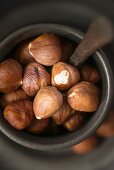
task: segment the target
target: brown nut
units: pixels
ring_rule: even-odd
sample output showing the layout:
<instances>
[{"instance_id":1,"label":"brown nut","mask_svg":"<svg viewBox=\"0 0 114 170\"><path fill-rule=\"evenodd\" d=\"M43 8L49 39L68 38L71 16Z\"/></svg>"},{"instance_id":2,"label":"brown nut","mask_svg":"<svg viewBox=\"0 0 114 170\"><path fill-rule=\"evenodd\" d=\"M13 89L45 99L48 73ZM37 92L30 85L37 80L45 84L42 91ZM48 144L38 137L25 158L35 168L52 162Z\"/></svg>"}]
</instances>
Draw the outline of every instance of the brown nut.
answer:
<instances>
[{"instance_id":1,"label":"brown nut","mask_svg":"<svg viewBox=\"0 0 114 170\"><path fill-rule=\"evenodd\" d=\"M52 69L51 82L51 84L61 90L65 90L69 88L75 84L79 82L80 78L80 76L79 72L76 68L71 65L61 62L59 62L55 64Z\"/></svg>"},{"instance_id":2,"label":"brown nut","mask_svg":"<svg viewBox=\"0 0 114 170\"><path fill-rule=\"evenodd\" d=\"M29 47L28 49L29 43L32 41L28 40L23 42L22 42L19 47L17 53L17 58L20 63L24 65L25 65L31 62L35 61L32 56L29 52Z\"/></svg>"},{"instance_id":3,"label":"brown nut","mask_svg":"<svg viewBox=\"0 0 114 170\"><path fill-rule=\"evenodd\" d=\"M94 136L91 136L85 140L78 144L73 146L72 148L73 152L80 154L84 154L88 153L92 151L96 148L98 144L98 140L97 136L93 135Z\"/></svg>"},{"instance_id":4,"label":"brown nut","mask_svg":"<svg viewBox=\"0 0 114 170\"><path fill-rule=\"evenodd\" d=\"M61 46L62 54L61 61L63 62L67 62L70 57L73 53L76 47L75 46L75 45L66 39L64 38L60 38Z\"/></svg>"},{"instance_id":5,"label":"brown nut","mask_svg":"<svg viewBox=\"0 0 114 170\"><path fill-rule=\"evenodd\" d=\"M39 120L35 118L27 129L28 131L29 132L33 134L39 134L44 132L47 128L49 124L49 119L50 118L44 119Z\"/></svg>"},{"instance_id":6,"label":"brown nut","mask_svg":"<svg viewBox=\"0 0 114 170\"><path fill-rule=\"evenodd\" d=\"M50 66L51 66L57 62L61 59L61 49L60 42L57 36L54 35L49 33L50 34L47 33L43 34L39 36L29 44L29 51L30 53L37 62L43 65Z\"/></svg>"},{"instance_id":7,"label":"brown nut","mask_svg":"<svg viewBox=\"0 0 114 170\"><path fill-rule=\"evenodd\" d=\"M21 86L22 82L22 70L21 66L16 60L12 59L8 59L0 63L0 92L6 93L10 91L12 91L16 89L20 86Z\"/></svg>"},{"instance_id":8,"label":"brown nut","mask_svg":"<svg viewBox=\"0 0 114 170\"><path fill-rule=\"evenodd\" d=\"M79 111L88 112L93 112L97 110L100 102L99 92L98 88L94 84L84 81L81 82L72 87L67 93L67 99L70 106L74 109Z\"/></svg>"},{"instance_id":9,"label":"brown nut","mask_svg":"<svg viewBox=\"0 0 114 170\"><path fill-rule=\"evenodd\" d=\"M82 126L85 121L84 122L84 117L79 113L81 112L76 111L74 115L73 115L69 118L68 119L64 124L64 126L67 130L72 132L73 131L77 130L78 129Z\"/></svg>"},{"instance_id":10,"label":"brown nut","mask_svg":"<svg viewBox=\"0 0 114 170\"><path fill-rule=\"evenodd\" d=\"M100 74L97 68L94 67L86 64L80 67L80 76L82 81L87 81L92 83L96 83L101 79Z\"/></svg>"},{"instance_id":11,"label":"brown nut","mask_svg":"<svg viewBox=\"0 0 114 170\"><path fill-rule=\"evenodd\" d=\"M114 111L111 111L107 116L102 124L99 128L96 133L98 133L96 134L102 137L106 137L106 138L114 136Z\"/></svg>"},{"instance_id":12,"label":"brown nut","mask_svg":"<svg viewBox=\"0 0 114 170\"><path fill-rule=\"evenodd\" d=\"M17 100L19 101L15 101L6 106L3 113L4 117L9 123L10 125L16 129L21 130L28 127L32 121L34 117L33 111L32 102L28 100Z\"/></svg>"},{"instance_id":13,"label":"brown nut","mask_svg":"<svg viewBox=\"0 0 114 170\"><path fill-rule=\"evenodd\" d=\"M13 92L9 92L5 94L3 94L0 98L0 104L2 107L3 108L7 107L5 106L12 102L18 100L22 100L29 99L29 98L25 92L21 89L17 89L17 90Z\"/></svg>"},{"instance_id":14,"label":"brown nut","mask_svg":"<svg viewBox=\"0 0 114 170\"><path fill-rule=\"evenodd\" d=\"M25 69L24 77L23 78L23 82L22 89L26 92L28 96L33 96L37 93L39 89L48 85L50 85L50 75L43 66L39 64L36 62L31 62L33 63L29 63Z\"/></svg>"},{"instance_id":15,"label":"brown nut","mask_svg":"<svg viewBox=\"0 0 114 170\"><path fill-rule=\"evenodd\" d=\"M47 118L51 116L56 112L59 110L63 103L63 98L62 94L58 91L56 87L48 86L46 87L45 87L39 90L35 97L33 104L33 108L35 115L37 119Z\"/></svg>"},{"instance_id":16,"label":"brown nut","mask_svg":"<svg viewBox=\"0 0 114 170\"><path fill-rule=\"evenodd\" d=\"M52 116L53 120L57 123L56 124L60 125L66 121L69 117L70 116L73 114L74 114L75 110L74 112L74 109L71 108L67 101L67 99L65 96L63 99L63 104L59 110Z\"/></svg>"}]
</instances>

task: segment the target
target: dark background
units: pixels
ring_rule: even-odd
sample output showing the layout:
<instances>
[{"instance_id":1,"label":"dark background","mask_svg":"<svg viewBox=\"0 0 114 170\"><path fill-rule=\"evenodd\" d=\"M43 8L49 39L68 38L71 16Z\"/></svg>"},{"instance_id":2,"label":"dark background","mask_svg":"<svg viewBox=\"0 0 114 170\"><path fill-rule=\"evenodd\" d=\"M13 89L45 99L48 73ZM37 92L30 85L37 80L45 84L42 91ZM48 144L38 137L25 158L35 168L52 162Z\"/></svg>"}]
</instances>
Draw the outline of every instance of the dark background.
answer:
<instances>
[{"instance_id":1,"label":"dark background","mask_svg":"<svg viewBox=\"0 0 114 170\"><path fill-rule=\"evenodd\" d=\"M85 32L87 30L88 26L92 19L99 15L105 15L109 16L114 23L114 1L112 0L52 0L21 0L0 0L0 41L10 33L19 28L26 25L36 23L55 23L68 25L76 28L80 29ZM31 170L46 170L51 169L58 170L70 170L68 169L75 170L114 170L114 139L112 138L106 141L99 147L96 150L89 154L81 156L79 155L74 155L68 148L68 150L51 153L45 153L27 149L19 145L18 145L11 141L0 132L0 170L26 170L24 169ZM104 48L105 53L106 53L111 65L113 70L114 64L114 43L113 43Z\"/></svg>"}]
</instances>

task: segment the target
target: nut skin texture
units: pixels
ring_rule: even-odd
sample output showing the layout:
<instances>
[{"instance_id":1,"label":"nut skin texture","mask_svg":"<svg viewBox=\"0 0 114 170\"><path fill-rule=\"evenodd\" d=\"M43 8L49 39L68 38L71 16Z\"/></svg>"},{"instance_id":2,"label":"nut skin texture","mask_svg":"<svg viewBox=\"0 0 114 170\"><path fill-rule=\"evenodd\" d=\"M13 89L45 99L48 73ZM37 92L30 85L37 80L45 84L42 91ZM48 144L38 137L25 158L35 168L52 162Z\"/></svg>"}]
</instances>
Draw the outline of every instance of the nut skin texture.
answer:
<instances>
[{"instance_id":1,"label":"nut skin texture","mask_svg":"<svg viewBox=\"0 0 114 170\"><path fill-rule=\"evenodd\" d=\"M61 59L61 49L60 42L58 37L52 34L48 33L45 33L39 36L29 44L29 51L30 53L37 62L43 65L47 66L51 66L57 62Z\"/></svg>"},{"instance_id":2,"label":"nut skin texture","mask_svg":"<svg viewBox=\"0 0 114 170\"><path fill-rule=\"evenodd\" d=\"M3 113L4 117L12 127L18 130L21 130L27 128L29 126L30 126L31 123L34 117L33 109L32 104L32 102L28 100L17 100L19 101L15 101L6 106Z\"/></svg>"},{"instance_id":3,"label":"nut skin texture","mask_svg":"<svg viewBox=\"0 0 114 170\"><path fill-rule=\"evenodd\" d=\"M93 67L89 65L86 64L81 67L80 68L80 76L82 81L87 81L92 83L96 83L100 81L101 77L100 78L100 74L97 68Z\"/></svg>"},{"instance_id":4,"label":"nut skin texture","mask_svg":"<svg viewBox=\"0 0 114 170\"><path fill-rule=\"evenodd\" d=\"M63 124L66 129L71 132L72 132L79 129L83 124L84 122L84 117L79 113L81 112L76 111L74 115L73 115L69 118L68 119L64 124Z\"/></svg>"},{"instance_id":5,"label":"nut skin texture","mask_svg":"<svg viewBox=\"0 0 114 170\"><path fill-rule=\"evenodd\" d=\"M7 93L10 91L14 91L15 90L20 86L21 86L22 82L22 68L21 66L16 60L12 59L8 59L0 63L0 92Z\"/></svg>"},{"instance_id":6,"label":"nut skin texture","mask_svg":"<svg viewBox=\"0 0 114 170\"><path fill-rule=\"evenodd\" d=\"M32 122L31 124L27 129L27 131L33 134L39 134L44 132L47 128L49 124L49 118L39 120L35 118Z\"/></svg>"},{"instance_id":7,"label":"nut skin texture","mask_svg":"<svg viewBox=\"0 0 114 170\"><path fill-rule=\"evenodd\" d=\"M99 90L96 85L93 84L86 81L83 81L79 83L72 87L67 93L67 99L70 106L74 109L78 111L89 112L93 112L97 110L100 102L99 91Z\"/></svg>"},{"instance_id":8,"label":"nut skin texture","mask_svg":"<svg viewBox=\"0 0 114 170\"><path fill-rule=\"evenodd\" d=\"M88 153L92 151L97 147L98 143L98 139L96 135L92 135L94 136L91 136L82 142L78 144L73 146L72 149L73 152L76 153L80 154L84 154Z\"/></svg>"},{"instance_id":9,"label":"nut skin texture","mask_svg":"<svg viewBox=\"0 0 114 170\"><path fill-rule=\"evenodd\" d=\"M25 65L31 62L35 61L32 56L29 52L29 48L27 47L29 47L29 43L32 41L28 40L23 42L22 42L19 47L17 53L17 58L20 63L24 65Z\"/></svg>"},{"instance_id":10,"label":"nut skin texture","mask_svg":"<svg viewBox=\"0 0 114 170\"><path fill-rule=\"evenodd\" d=\"M33 104L33 108L36 118L39 119L47 118L51 116L59 110L63 103L63 98L62 94L58 91L56 87L48 86L47 86L43 88L38 91L35 97Z\"/></svg>"},{"instance_id":11,"label":"nut skin texture","mask_svg":"<svg viewBox=\"0 0 114 170\"><path fill-rule=\"evenodd\" d=\"M7 93L2 95L0 98L0 104L2 108L3 108L7 107L5 106L12 102L18 100L24 100L29 99L29 98L25 92L21 89L17 89L16 91Z\"/></svg>"},{"instance_id":12,"label":"nut skin texture","mask_svg":"<svg viewBox=\"0 0 114 170\"><path fill-rule=\"evenodd\" d=\"M33 62L31 63L30 63L26 66L24 75L23 79L23 83L22 88L27 94L27 95L32 97L33 96L37 93L39 89L48 85L50 85L50 75L43 66L37 63L38 62Z\"/></svg>"},{"instance_id":13,"label":"nut skin texture","mask_svg":"<svg viewBox=\"0 0 114 170\"><path fill-rule=\"evenodd\" d=\"M75 110L71 108L67 101L67 99L65 96L63 99L63 104L59 110L52 116L53 120L57 123L56 124L60 125L64 123L73 113L74 115Z\"/></svg>"},{"instance_id":14,"label":"nut skin texture","mask_svg":"<svg viewBox=\"0 0 114 170\"><path fill-rule=\"evenodd\" d=\"M80 78L80 76L79 72L76 68L71 65L67 64L63 62L59 62L55 64L52 69L51 80L51 84L61 90L65 90L69 88L75 84L79 82Z\"/></svg>"},{"instance_id":15,"label":"nut skin texture","mask_svg":"<svg viewBox=\"0 0 114 170\"><path fill-rule=\"evenodd\" d=\"M114 136L114 111L111 111L107 116L104 121L99 128L96 133L98 133L96 134L102 137L108 138Z\"/></svg>"}]
</instances>

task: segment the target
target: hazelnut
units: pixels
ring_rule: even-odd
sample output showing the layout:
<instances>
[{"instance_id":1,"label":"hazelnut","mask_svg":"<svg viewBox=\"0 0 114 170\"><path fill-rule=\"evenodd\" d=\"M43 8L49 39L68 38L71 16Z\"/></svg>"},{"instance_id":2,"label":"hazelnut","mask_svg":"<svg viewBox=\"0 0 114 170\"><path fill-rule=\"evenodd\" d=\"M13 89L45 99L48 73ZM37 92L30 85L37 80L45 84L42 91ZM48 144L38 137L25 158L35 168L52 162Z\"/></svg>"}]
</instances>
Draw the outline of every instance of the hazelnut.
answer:
<instances>
[{"instance_id":1,"label":"hazelnut","mask_svg":"<svg viewBox=\"0 0 114 170\"><path fill-rule=\"evenodd\" d=\"M76 68L71 65L61 62L59 62L55 64L52 69L51 82L51 84L61 90L65 90L69 88L75 84L79 82L80 76L79 72Z\"/></svg>"},{"instance_id":2,"label":"hazelnut","mask_svg":"<svg viewBox=\"0 0 114 170\"><path fill-rule=\"evenodd\" d=\"M10 125L16 129L21 130L28 127L32 121L34 116L33 111L32 102L28 100L17 100L19 101L14 101L5 107L3 114L5 119L9 122Z\"/></svg>"},{"instance_id":3,"label":"hazelnut","mask_svg":"<svg viewBox=\"0 0 114 170\"><path fill-rule=\"evenodd\" d=\"M68 118L70 116L75 112L70 106L67 101L67 99L65 96L63 99L63 104L59 110L52 116L53 120L57 123L56 124L60 125L65 122Z\"/></svg>"},{"instance_id":4,"label":"hazelnut","mask_svg":"<svg viewBox=\"0 0 114 170\"><path fill-rule=\"evenodd\" d=\"M22 100L29 99L29 98L25 92L21 89L17 89L17 90L13 92L9 92L5 94L3 94L0 98L0 104L2 107L3 108L10 103L17 100Z\"/></svg>"},{"instance_id":5,"label":"hazelnut","mask_svg":"<svg viewBox=\"0 0 114 170\"><path fill-rule=\"evenodd\" d=\"M29 43L32 41L28 40L23 42L22 42L19 47L17 53L17 58L20 63L24 65L25 65L31 62L35 61L32 56L29 52L29 48L27 47L29 47Z\"/></svg>"},{"instance_id":6,"label":"hazelnut","mask_svg":"<svg viewBox=\"0 0 114 170\"><path fill-rule=\"evenodd\" d=\"M20 64L15 60L11 59L8 59L0 63L0 92L6 93L10 91L12 91L16 89L20 86L21 86L22 82L22 69Z\"/></svg>"},{"instance_id":7,"label":"hazelnut","mask_svg":"<svg viewBox=\"0 0 114 170\"><path fill-rule=\"evenodd\" d=\"M82 66L81 65L80 72L80 76L82 81L87 81L92 83L96 83L100 80L101 76L100 78L100 74L98 70L98 69L92 66L86 64Z\"/></svg>"},{"instance_id":8,"label":"hazelnut","mask_svg":"<svg viewBox=\"0 0 114 170\"><path fill-rule=\"evenodd\" d=\"M29 132L35 134L39 134L45 131L47 128L49 124L49 118L45 119L43 119L39 120L35 118L27 129L28 131Z\"/></svg>"},{"instance_id":9,"label":"hazelnut","mask_svg":"<svg viewBox=\"0 0 114 170\"><path fill-rule=\"evenodd\" d=\"M67 130L72 132L73 131L77 130L78 129L82 126L84 122L84 117L79 113L81 112L76 111L74 115L73 115L69 118L67 120L64 124L64 126Z\"/></svg>"},{"instance_id":10,"label":"hazelnut","mask_svg":"<svg viewBox=\"0 0 114 170\"><path fill-rule=\"evenodd\" d=\"M29 51L30 53L37 62L43 65L50 66L51 66L57 62L61 59L61 49L60 42L58 37L54 35L49 33L44 33L46 34L43 34L39 36L29 44Z\"/></svg>"},{"instance_id":11,"label":"hazelnut","mask_svg":"<svg viewBox=\"0 0 114 170\"><path fill-rule=\"evenodd\" d=\"M37 62L34 62L30 63L26 66L24 75L23 79L23 83L22 88L27 94L29 96L33 96L37 93L39 89L48 85L50 85L50 75L43 66L37 63Z\"/></svg>"},{"instance_id":12,"label":"hazelnut","mask_svg":"<svg viewBox=\"0 0 114 170\"><path fill-rule=\"evenodd\" d=\"M58 91L56 87L48 86L47 86L43 88L38 91L35 97L33 104L33 108L35 115L37 119L47 118L51 116L59 110L63 103L63 98L62 94Z\"/></svg>"},{"instance_id":13,"label":"hazelnut","mask_svg":"<svg viewBox=\"0 0 114 170\"><path fill-rule=\"evenodd\" d=\"M76 47L75 47L73 43L72 43L66 39L64 38L60 38L61 46L62 55L61 60L63 62L67 62L69 58L70 58L74 51Z\"/></svg>"},{"instance_id":14,"label":"hazelnut","mask_svg":"<svg viewBox=\"0 0 114 170\"><path fill-rule=\"evenodd\" d=\"M73 152L80 154L85 154L90 152L95 149L98 144L98 140L97 136L93 135L94 136L91 136L85 140L78 144L73 146L72 148Z\"/></svg>"},{"instance_id":15,"label":"hazelnut","mask_svg":"<svg viewBox=\"0 0 114 170\"><path fill-rule=\"evenodd\" d=\"M114 111L111 111L107 116L106 118L99 128L96 133L98 133L96 134L102 137L106 137L106 138L114 136Z\"/></svg>"},{"instance_id":16,"label":"hazelnut","mask_svg":"<svg viewBox=\"0 0 114 170\"><path fill-rule=\"evenodd\" d=\"M79 111L88 112L93 112L97 110L99 105L100 99L99 95L99 91L97 87L93 84L89 82L83 81L79 83L72 87L67 93L67 99L70 106L74 109Z\"/></svg>"}]
</instances>

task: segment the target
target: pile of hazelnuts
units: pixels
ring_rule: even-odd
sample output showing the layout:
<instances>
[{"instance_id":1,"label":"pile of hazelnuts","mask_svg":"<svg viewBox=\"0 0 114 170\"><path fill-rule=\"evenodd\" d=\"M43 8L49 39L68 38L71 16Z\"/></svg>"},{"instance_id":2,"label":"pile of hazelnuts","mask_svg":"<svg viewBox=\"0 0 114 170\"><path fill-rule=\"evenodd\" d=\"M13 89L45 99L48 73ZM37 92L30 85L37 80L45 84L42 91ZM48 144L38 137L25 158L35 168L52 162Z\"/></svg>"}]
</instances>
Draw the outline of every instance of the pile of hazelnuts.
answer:
<instances>
[{"instance_id":1,"label":"pile of hazelnuts","mask_svg":"<svg viewBox=\"0 0 114 170\"><path fill-rule=\"evenodd\" d=\"M100 102L100 89L97 85L101 78L98 69L93 66L89 64L84 64L77 69L76 67L68 63L69 59L73 52L76 47L75 44L62 37L49 33L45 33L40 35L34 39L27 40L23 42L17 47L16 54L13 58L7 59L0 63L0 90L1 94L0 103L3 110L3 116L12 127L18 130L25 130L33 134L40 134L50 129L51 132L53 132L52 128L59 127L63 128L70 132L75 131L81 128L86 122L91 115L98 109Z\"/></svg>"}]
</instances>

